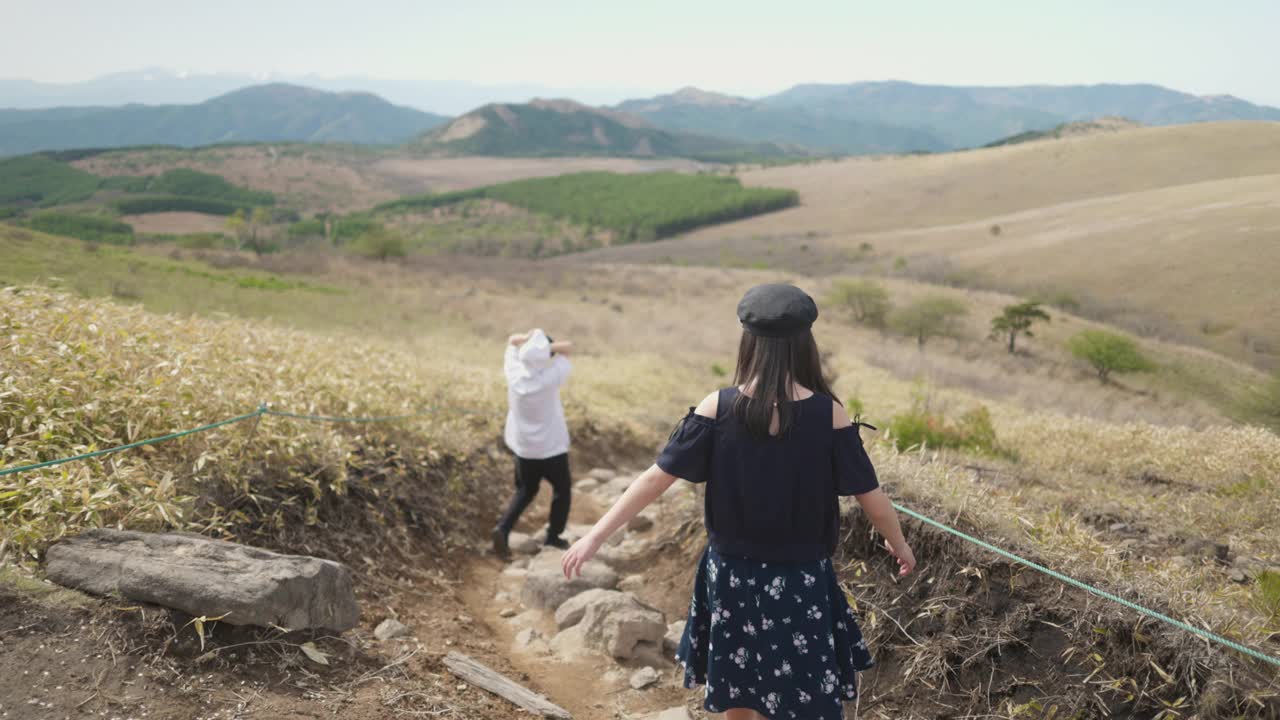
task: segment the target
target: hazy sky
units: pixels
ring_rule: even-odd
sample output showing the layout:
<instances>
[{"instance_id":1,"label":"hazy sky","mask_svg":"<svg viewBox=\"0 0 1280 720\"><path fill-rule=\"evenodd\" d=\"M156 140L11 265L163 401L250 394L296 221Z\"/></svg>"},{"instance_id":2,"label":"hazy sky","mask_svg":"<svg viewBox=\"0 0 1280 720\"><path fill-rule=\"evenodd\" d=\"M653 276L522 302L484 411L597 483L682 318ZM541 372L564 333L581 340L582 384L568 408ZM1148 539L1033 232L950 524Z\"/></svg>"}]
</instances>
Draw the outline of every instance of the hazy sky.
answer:
<instances>
[{"instance_id":1,"label":"hazy sky","mask_svg":"<svg viewBox=\"0 0 1280 720\"><path fill-rule=\"evenodd\" d=\"M487 84L531 82L554 87L662 91L688 85L745 95L767 94L797 83L893 79L952 84L1152 82L1200 94L1231 93L1252 101L1280 105L1280 0L849 0L835 1L669 0L564 2L552 0L362 0L220 0L214 3L149 0L4 0L5 40L0 46L0 77L73 82L106 73L154 66L203 72L241 72L454 80Z\"/></svg>"}]
</instances>

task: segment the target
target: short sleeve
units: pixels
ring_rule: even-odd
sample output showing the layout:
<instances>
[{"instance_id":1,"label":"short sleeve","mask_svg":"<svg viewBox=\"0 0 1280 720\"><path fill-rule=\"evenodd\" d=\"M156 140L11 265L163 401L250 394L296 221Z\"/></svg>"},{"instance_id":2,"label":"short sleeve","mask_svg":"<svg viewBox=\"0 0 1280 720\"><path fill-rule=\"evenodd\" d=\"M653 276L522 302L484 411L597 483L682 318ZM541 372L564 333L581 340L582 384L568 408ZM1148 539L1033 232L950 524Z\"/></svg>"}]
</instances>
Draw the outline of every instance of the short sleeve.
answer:
<instances>
[{"instance_id":1,"label":"short sleeve","mask_svg":"<svg viewBox=\"0 0 1280 720\"><path fill-rule=\"evenodd\" d=\"M863 494L877 489L879 485L875 469L864 447L859 432L860 424L856 423L848 427L834 430L833 471L836 482L837 494L843 496Z\"/></svg>"},{"instance_id":2,"label":"short sleeve","mask_svg":"<svg viewBox=\"0 0 1280 720\"><path fill-rule=\"evenodd\" d=\"M715 420L698 414L691 407L689 412L674 429L666 445L657 458L656 463L663 471L673 476L695 483L704 483L710 478L715 432Z\"/></svg>"}]
</instances>

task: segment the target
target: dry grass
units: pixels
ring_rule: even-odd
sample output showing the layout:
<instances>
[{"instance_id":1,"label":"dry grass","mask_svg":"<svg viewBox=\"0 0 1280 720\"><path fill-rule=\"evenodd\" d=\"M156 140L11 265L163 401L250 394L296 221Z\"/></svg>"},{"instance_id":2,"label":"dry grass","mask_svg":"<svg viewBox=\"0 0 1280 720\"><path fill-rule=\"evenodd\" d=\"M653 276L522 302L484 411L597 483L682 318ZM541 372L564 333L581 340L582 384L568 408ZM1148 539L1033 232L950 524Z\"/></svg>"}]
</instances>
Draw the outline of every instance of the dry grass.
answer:
<instances>
[{"instance_id":1,"label":"dry grass","mask_svg":"<svg viewBox=\"0 0 1280 720\"><path fill-rule=\"evenodd\" d=\"M29 289L0 294L0 365L5 463L20 462L184 427L272 401L283 407L335 414L396 413L433 401L484 409L490 419L434 418L388 431L264 421L252 438L240 427L101 462L3 479L0 495L17 488L20 502L2 501L9 549L37 549L64 530L91 523L233 528L238 521L199 501L213 495L268 528L275 517L327 522L326 506L374 473L394 475L438 454L461 459L495 443L504 401L498 366L505 334L537 324L580 344L575 374L564 395L577 438L593 433L657 444L684 409L724 381L711 366L730 366L738 332L732 309L745 287L783 275L742 270L550 263L458 258L416 259L400 265L333 259L307 270L306 283L341 291L269 290L211 281L227 294L197 297L167 283L168 267L209 267L186 260L135 252L77 256L79 244L8 239L6 257L67 264L66 269L131 267L141 308ZM953 418L980 404L990 410L999 443L1015 461L947 454L899 454L886 443L873 443L873 455L892 492L1009 547L1027 552L1059 569L1263 647L1277 629L1266 609L1261 569L1280 563L1280 546L1268 529L1280 506L1280 439L1265 431L1230 426L1214 409L1102 386L1068 365L1055 366L1055 337L1086 324L1058 318L1030 345L1035 359L1007 357L999 345L975 339L985 320L971 317L970 340L931 343L925 367L904 342L855 327L836 312L826 312L817 329L843 397L858 397L873 422L909 408L923 391L930 409ZM262 275L265 269L237 256L209 255L233 275ZM1250 577L1238 584L1213 557L1218 542ZM999 308L999 294L962 293L976 307ZM905 296L928 288L896 280L892 290ZM203 317L154 315L142 307L200 313ZM825 295L826 281L800 281L817 296ZM291 255L265 261L285 272ZM480 483L474 468L455 476ZM273 317L269 323L220 316ZM942 566L935 572L956 574L965 568Z\"/></svg>"}]
</instances>

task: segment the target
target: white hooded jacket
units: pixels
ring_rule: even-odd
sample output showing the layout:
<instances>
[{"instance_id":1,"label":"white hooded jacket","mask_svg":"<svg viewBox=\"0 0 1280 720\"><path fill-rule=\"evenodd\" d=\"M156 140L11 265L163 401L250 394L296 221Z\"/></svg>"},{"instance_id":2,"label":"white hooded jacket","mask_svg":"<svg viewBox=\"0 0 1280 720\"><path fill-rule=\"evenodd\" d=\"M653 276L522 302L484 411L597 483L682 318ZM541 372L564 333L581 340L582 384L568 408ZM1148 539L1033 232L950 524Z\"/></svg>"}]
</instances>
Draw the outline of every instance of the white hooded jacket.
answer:
<instances>
[{"instance_id":1,"label":"white hooded jacket","mask_svg":"<svg viewBox=\"0 0 1280 720\"><path fill-rule=\"evenodd\" d=\"M563 355L552 356L549 341L543 331L535 330L526 342L519 347L508 345L504 359L504 372L508 386L509 410L506 421L504 439L509 449L519 457L527 459L542 459L566 453L569 448L569 435L558 390L570 374L571 364Z\"/></svg>"}]
</instances>

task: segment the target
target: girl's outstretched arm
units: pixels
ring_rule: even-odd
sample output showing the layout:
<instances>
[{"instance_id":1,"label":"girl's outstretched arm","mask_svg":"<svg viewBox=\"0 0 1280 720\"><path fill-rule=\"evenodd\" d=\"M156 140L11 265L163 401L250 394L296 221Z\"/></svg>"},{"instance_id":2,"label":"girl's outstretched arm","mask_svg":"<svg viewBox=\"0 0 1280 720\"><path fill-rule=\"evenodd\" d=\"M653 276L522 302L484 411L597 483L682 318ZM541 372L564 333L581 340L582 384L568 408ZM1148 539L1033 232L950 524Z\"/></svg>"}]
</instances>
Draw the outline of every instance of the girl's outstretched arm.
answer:
<instances>
[{"instance_id":1,"label":"girl's outstretched arm","mask_svg":"<svg viewBox=\"0 0 1280 720\"><path fill-rule=\"evenodd\" d=\"M610 509L592 528L587 534L567 550L562 559L562 568L566 577L571 578L580 575L581 567L592 558L609 537L668 489L677 478L665 472L655 464L635 479Z\"/></svg>"},{"instance_id":2,"label":"girl's outstretched arm","mask_svg":"<svg viewBox=\"0 0 1280 720\"><path fill-rule=\"evenodd\" d=\"M916 562L912 550L901 529L896 510L888 497L880 488L854 496L874 527L885 539L885 547L898 561L900 567L899 576L905 576L915 568Z\"/></svg>"}]
</instances>

